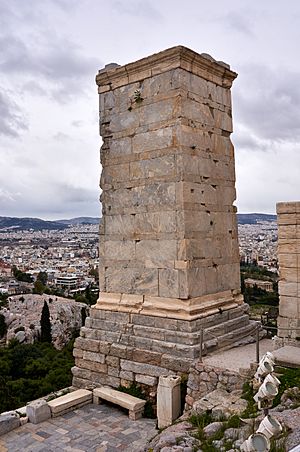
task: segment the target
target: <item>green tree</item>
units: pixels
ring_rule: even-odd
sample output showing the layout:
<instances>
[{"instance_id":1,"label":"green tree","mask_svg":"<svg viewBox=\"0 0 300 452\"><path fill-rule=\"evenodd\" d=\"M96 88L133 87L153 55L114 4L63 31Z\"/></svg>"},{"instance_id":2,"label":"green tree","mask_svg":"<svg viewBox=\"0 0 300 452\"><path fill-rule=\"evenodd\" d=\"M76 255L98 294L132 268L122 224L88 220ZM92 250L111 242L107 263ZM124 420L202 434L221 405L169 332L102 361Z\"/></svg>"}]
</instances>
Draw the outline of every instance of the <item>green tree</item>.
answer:
<instances>
[{"instance_id":1,"label":"green tree","mask_svg":"<svg viewBox=\"0 0 300 452\"><path fill-rule=\"evenodd\" d=\"M27 273L21 271L15 266L12 267L13 274L16 279L16 280L24 282L29 282L29 283L33 281L31 275L30 275Z\"/></svg>"},{"instance_id":2,"label":"green tree","mask_svg":"<svg viewBox=\"0 0 300 452\"><path fill-rule=\"evenodd\" d=\"M46 286L48 278L48 276L47 272L43 271L40 271L37 276L37 281L39 281L45 286Z\"/></svg>"},{"instance_id":3,"label":"green tree","mask_svg":"<svg viewBox=\"0 0 300 452\"><path fill-rule=\"evenodd\" d=\"M91 268L89 272L89 275L93 276L97 282L99 279L99 273L98 269L92 268Z\"/></svg>"},{"instance_id":4,"label":"green tree","mask_svg":"<svg viewBox=\"0 0 300 452\"><path fill-rule=\"evenodd\" d=\"M48 305L46 301L44 301L44 303L42 311L40 323L41 327L41 336L40 338L41 342L45 342L52 343L51 325L50 318L50 314Z\"/></svg>"},{"instance_id":5,"label":"green tree","mask_svg":"<svg viewBox=\"0 0 300 452\"><path fill-rule=\"evenodd\" d=\"M82 326L86 325L85 324L85 320L87 316L86 309L87 308L83 307L81 308L81 312Z\"/></svg>"},{"instance_id":6,"label":"green tree","mask_svg":"<svg viewBox=\"0 0 300 452\"><path fill-rule=\"evenodd\" d=\"M41 281L37 279L34 284L33 293L38 294L43 294L46 288Z\"/></svg>"},{"instance_id":7,"label":"green tree","mask_svg":"<svg viewBox=\"0 0 300 452\"><path fill-rule=\"evenodd\" d=\"M0 339L3 338L6 333L7 329L7 325L6 324L4 315L0 313Z\"/></svg>"}]
</instances>

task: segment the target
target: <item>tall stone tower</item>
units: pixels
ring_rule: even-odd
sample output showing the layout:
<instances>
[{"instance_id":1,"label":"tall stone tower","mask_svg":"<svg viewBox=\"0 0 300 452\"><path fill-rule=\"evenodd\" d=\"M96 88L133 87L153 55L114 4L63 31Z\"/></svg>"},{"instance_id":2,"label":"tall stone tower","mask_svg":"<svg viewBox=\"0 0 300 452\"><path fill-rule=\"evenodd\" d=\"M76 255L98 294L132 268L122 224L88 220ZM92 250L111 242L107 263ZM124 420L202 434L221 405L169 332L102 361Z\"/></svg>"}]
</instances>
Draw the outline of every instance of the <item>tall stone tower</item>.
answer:
<instances>
[{"instance_id":1,"label":"tall stone tower","mask_svg":"<svg viewBox=\"0 0 300 452\"><path fill-rule=\"evenodd\" d=\"M279 340L277 340L277 345L291 345L300 346L299 340L296 339L300 337L300 202L283 202L277 204L278 238L278 250L279 272L280 279L279 284L279 291L280 299L279 303L278 334Z\"/></svg>"},{"instance_id":2,"label":"tall stone tower","mask_svg":"<svg viewBox=\"0 0 300 452\"><path fill-rule=\"evenodd\" d=\"M199 330L204 329L205 350L213 350L227 346L248 335L252 329L240 291L239 255L236 220L234 150L230 138L232 130L232 119L230 87L236 76L225 63L216 61L207 54L200 55L184 47L178 46L124 66L110 64L100 71L96 78L100 96L100 132L104 142L101 151L102 174L100 184L103 191L101 196L103 216L100 233L100 297L75 344L76 366L73 370L75 386L87 386L88 382L117 386L121 382L135 381L154 386L159 375L171 372L187 371L192 360L199 356Z\"/></svg>"}]
</instances>

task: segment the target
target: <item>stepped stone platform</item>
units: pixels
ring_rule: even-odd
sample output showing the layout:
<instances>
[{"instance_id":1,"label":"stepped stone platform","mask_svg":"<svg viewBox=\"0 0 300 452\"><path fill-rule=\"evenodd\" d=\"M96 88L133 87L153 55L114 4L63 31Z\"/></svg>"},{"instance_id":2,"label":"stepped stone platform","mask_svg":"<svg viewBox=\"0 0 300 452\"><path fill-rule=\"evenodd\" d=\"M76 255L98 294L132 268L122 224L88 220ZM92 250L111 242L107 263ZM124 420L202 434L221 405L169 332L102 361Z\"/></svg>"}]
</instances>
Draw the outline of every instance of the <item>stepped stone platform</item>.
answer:
<instances>
[{"instance_id":1,"label":"stepped stone platform","mask_svg":"<svg viewBox=\"0 0 300 452\"><path fill-rule=\"evenodd\" d=\"M157 385L159 376L177 373L188 372L191 363L200 356L200 329L204 328L204 337L203 348L204 354L229 347L235 344L251 341L251 336L257 324L249 321L248 310L248 305L244 304L227 310L191 321L166 318L135 313L118 312L98 309L97 305L91 308L91 316L86 319L85 327L81 329L80 337L76 339L74 347L75 365L72 370L73 374L73 385L82 388L90 388L105 384L116 387L122 384L127 384L133 381L153 387Z\"/></svg>"}]
</instances>

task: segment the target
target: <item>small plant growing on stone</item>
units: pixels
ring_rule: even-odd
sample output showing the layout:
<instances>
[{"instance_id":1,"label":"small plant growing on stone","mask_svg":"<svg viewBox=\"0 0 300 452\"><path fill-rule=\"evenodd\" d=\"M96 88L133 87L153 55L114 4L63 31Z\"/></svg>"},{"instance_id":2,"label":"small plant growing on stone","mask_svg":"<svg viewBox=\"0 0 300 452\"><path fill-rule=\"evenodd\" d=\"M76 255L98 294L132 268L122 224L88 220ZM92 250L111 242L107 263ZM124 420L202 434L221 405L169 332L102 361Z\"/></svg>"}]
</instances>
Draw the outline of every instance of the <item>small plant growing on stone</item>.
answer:
<instances>
[{"instance_id":1,"label":"small plant growing on stone","mask_svg":"<svg viewBox=\"0 0 300 452\"><path fill-rule=\"evenodd\" d=\"M140 90L135 90L134 92L134 96L133 96L135 104L136 102L137 104L142 102L143 100L142 96L141 98L141 94Z\"/></svg>"}]
</instances>

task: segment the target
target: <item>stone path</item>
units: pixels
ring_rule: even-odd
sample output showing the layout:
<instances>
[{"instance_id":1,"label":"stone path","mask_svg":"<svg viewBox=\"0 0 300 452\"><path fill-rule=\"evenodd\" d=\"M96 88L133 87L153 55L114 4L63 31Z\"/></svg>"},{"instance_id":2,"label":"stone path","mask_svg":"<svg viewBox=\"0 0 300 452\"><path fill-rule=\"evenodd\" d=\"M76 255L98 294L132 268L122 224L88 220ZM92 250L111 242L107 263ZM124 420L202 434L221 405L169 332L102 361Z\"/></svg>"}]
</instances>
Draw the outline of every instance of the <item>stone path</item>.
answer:
<instances>
[{"instance_id":1,"label":"stone path","mask_svg":"<svg viewBox=\"0 0 300 452\"><path fill-rule=\"evenodd\" d=\"M247 345L237 347L227 350L218 352L203 358L203 362L204 364L232 370L237 371L241 368L244 369L248 369L251 363L255 362L256 354L256 343L248 344ZM268 351L273 352L274 346L274 342L270 339L264 339L259 342L260 350L260 358Z\"/></svg>"},{"instance_id":2,"label":"stone path","mask_svg":"<svg viewBox=\"0 0 300 452\"><path fill-rule=\"evenodd\" d=\"M62 451L79 452L83 451L108 452L126 451L137 452L142 452L147 442L158 433L155 427L156 420L143 418L137 421L132 421L128 418L128 414L115 407L104 404L98 405L91 404L64 415L36 425L28 423L0 437L0 452L58 452Z\"/></svg>"}]
</instances>

